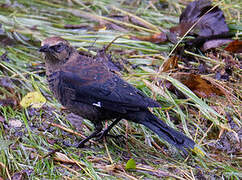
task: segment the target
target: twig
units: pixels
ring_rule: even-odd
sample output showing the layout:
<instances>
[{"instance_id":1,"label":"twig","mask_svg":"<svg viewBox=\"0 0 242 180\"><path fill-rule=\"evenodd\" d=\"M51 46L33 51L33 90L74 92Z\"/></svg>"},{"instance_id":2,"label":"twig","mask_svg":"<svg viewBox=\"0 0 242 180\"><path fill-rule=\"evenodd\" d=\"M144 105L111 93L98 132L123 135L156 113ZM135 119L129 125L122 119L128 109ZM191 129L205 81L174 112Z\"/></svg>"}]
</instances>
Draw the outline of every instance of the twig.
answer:
<instances>
[{"instance_id":1,"label":"twig","mask_svg":"<svg viewBox=\"0 0 242 180\"><path fill-rule=\"evenodd\" d=\"M83 138L85 138L87 137L83 135L70 129L55 123L52 123L47 121L46 123L52 126L57 127L65 131L73 134L79 136ZM99 144L98 143L92 140L89 141L93 143L95 144Z\"/></svg>"}]
</instances>

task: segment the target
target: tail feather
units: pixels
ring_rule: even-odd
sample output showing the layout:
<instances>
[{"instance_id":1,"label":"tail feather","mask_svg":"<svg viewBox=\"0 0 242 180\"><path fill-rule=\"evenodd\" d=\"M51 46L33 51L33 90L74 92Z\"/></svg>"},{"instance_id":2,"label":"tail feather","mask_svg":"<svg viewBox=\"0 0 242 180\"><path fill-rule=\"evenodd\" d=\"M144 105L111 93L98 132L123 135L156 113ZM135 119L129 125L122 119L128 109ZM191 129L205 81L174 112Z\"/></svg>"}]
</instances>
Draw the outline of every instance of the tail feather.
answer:
<instances>
[{"instance_id":1,"label":"tail feather","mask_svg":"<svg viewBox=\"0 0 242 180\"><path fill-rule=\"evenodd\" d=\"M152 112L147 111L144 117L138 120L138 123L142 124L147 127L154 132L160 137L184 152L186 154L187 154L187 150L186 152L185 148L189 149L193 149L195 145L195 142L191 139L182 133L177 131L169 126L157 117L151 113Z\"/></svg>"}]
</instances>

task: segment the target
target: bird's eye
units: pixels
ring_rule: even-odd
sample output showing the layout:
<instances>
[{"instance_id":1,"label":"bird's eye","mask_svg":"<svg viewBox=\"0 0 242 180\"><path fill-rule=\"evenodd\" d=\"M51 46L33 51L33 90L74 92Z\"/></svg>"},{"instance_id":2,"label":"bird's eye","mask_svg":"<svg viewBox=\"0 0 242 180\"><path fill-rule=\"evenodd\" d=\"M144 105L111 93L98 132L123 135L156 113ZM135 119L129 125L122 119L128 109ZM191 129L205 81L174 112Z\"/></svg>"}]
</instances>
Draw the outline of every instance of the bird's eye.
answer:
<instances>
[{"instance_id":1,"label":"bird's eye","mask_svg":"<svg viewBox=\"0 0 242 180\"><path fill-rule=\"evenodd\" d=\"M58 53L59 53L65 49L65 47L63 43L59 43L61 44L58 44L54 46L53 45L53 50Z\"/></svg>"}]
</instances>

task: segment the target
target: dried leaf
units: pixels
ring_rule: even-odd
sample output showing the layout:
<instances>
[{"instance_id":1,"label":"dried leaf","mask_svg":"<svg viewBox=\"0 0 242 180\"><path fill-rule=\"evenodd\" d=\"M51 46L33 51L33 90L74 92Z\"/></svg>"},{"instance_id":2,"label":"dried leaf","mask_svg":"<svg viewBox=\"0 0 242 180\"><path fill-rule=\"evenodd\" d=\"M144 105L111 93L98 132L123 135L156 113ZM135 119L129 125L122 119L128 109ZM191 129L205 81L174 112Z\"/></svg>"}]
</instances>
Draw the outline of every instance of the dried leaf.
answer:
<instances>
[{"instance_id":1,"label":"dried leaf","mask_svg":"<svg viewBox=\"0 0 242 180\"><path fill-rule=\"evenodd\" d=\"M181 37L191 28L193 24L190 22L184 22L174 27L170 28L170 33L172 33L168 36L170 36L169 39L172 42L176 40L177 36ZM171 39L172 36L172 41Z\"/></svg>"},{"instance_id":2,"label":"dried leaf","mask_svg":"<svg viewBox=\"0 0 242 180\"><path fill-rule=\"evenodd\" d=\"M177 75L174 77L184 84L192 91L198 96L204 98L212 97L213 96L217 95L221 96L224 95L221 90L216 87L209 82L209 81L204 79L199 75L188 73L181 73Z\"/></svg>"},{"instance_id":3,"label":"dried leaf","mask_svg":"<svg viewBox=\"0 0 242 180\"><path fill-rule=\"evenodd\" d=\"M30 92L21 100L20 105L25 108L26 108L30 106L32 106L34 108L41 108L43 105L44 104L46 103L46 99L45 98L39 91L34 91L36 92Z\"/></svg>"},{"instance_id":4,"label":"dried leaf","mask_svg":"<svg viewBox=\"0 0 242 180\"><path fill-rule=\"evenodd\" d=\"M219 47L223 45L227 44L233 40L227 39L215 39L217 40L212 40L206 41L203 45L202 49L204 50L202 51L205 51L209 49Z\"/></svg>"},{"instance_id":5,"label":"dried leaf","mask_svg":"<svg viewBox=\"0 0 242 180\"><path fill-rule=\"evenodd\" d=\"M164 63L162 67L162 72L166 72L170 70L178 68L178 63L179 57L178 56L174 56L170 58L166 61Z\"/></svg>"},{"instance_id":6,"label":"dried leaf","mask_svg":"<svg viewBox=\"0 0 242 180\"><path fill-rule=\"evenodd\" d=\"M180 17L180 21L179 25L170 29L170 33L169 38L172 42L174 41L176 36L182 37L195 23L197 23L194 27L189 33L190 34L195 34L199 36L197 37L205 37L223 34L225 34L229 32L229 30L224 17L222 10L217 7L212 6L210 1L208 0L197 0L199 1L194 1L188 4L188 5L182 13ZM174 34L176 35L175 37Z\"/></svg>"},{"instance_id":7,"label":"dried leaf","mask_svg":"<svg viewBox=\"0 0 242 180\"><path fill-rule=\"evenodd\" d=\"M242 53L242 41L240 40L236 40L232 42L224 49L227 51L234 53Z\"/></svg>"},{"instance_id":8,"label":"dried leaf","mask_svg":"<svg viewBox=\"0 0 242 180\"><path fill-rule=\"evenodd\" d=\"M181 80L183 84L184 84L190 89L197 95L200 97L205 98L206 98L217 95L221 96L224 95L221 91L221 90L214 86L206 80L201 78L201 76L200 75L190 74L186 75L188 76L183 76Z\"/></svg>"},{"instance_id":9,"label":"dried leaf","mask_svg":"<svg viewBox=\"0 0 242 180\"><path fill-rule=\"evenodd\" d=\"M192 23L192 24L196 23L199 19L201 17L203 18L198 22L193 31L196 34L200 36L207 36L216 35L220 34L227 33L229 30L224 17L223 12L220 8L216 7L213 8L210 1L208 0L197 0L199 1L194 1L188 4L188 5L181 15L180 18L180 24L188 23ZM213 9L210 11L208 10Z\"/></svg>"},{"instance_id":10,"label":"dried leaf","mask_svg":"<svg viewBox=\"0 0 242 180\"><path fill-rule=\"evenodd\" d=\"M136 169L136 164L135 160L131 158L131 160L130 158L126 164L125 170L126 169L127 170L132 169Z\"/></svg>"},{"instance_id":11,"label":"dried leaf","mask_svg":"<svg viewBox=\"0 0 242 180\"><path fill-rule=\"evenodd\" d=\"M165 33L163 32L162 32L149 36L130 36L130 39L137 40L147 41L155 43L161 43L166 41L167 39L167 37Z\"/></svg>"}]
</instances>

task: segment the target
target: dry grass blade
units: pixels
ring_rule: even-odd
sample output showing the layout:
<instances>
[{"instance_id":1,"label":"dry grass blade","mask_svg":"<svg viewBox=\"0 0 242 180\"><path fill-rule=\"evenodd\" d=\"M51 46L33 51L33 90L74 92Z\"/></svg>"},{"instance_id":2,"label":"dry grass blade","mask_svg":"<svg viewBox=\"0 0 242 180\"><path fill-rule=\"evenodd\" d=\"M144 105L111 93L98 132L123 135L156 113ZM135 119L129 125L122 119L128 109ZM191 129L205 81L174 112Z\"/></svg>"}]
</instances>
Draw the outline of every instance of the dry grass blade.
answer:
<instances>
[{"instance_id":1,"label":"dry grass blade","mask_svg":"<svg viewBox=\"0 0 242 180\"><path fill-rule=\"evenodd\" d=\"M6 174L9 180L11 180L12 179L10 175L7 167L1 162L0 163L1 168L4 172L5 171Z\"/></svg>"},{"instance_id":2,"label":"dry grass blade","mask_svg":"<svg viewBox=\"0 0 242 180\"><path fill-rule=\"evenodd\" d=\"M60 125L55 123L47 122L46 123L51 125L52 126L57 127L65 131L73 134L81 137L84 139L87 137L77 132L73 131L73 130ZM89 141L92 143L96 144L98 143L92 140Z\"/></svg>"},{"instance_id":3,"label":"dry grass blade","mask_svg":"<svg viewBox=\"0 0 242 180\"><path fill-rule=\"evenodd\" d=\"M154 25L139 17L133 14L123 10L116 7L112 6L112 10L113 9L122 13L129 16L134 18L141 22L142 25L143 23L145 27L146 25L146 27L155 31L157 32L155 33L159 33L160 31L158 27Z\"/></svg>"}]
</instances>

